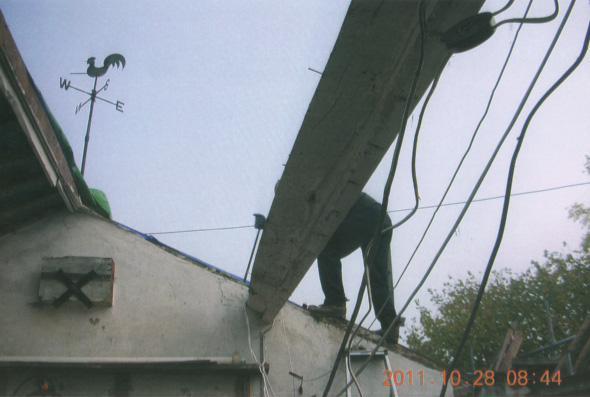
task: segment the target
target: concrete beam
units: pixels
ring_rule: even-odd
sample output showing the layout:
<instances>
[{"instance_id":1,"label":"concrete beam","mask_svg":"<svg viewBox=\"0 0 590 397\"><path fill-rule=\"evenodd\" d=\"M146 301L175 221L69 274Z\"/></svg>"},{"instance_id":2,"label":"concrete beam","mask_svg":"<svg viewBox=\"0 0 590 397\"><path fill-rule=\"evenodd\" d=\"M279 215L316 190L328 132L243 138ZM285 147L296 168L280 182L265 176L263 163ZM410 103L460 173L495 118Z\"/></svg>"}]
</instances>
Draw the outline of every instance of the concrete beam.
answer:
<instances>
[{"instance_id":1,"label":"concrete beam","mask_svg":"<svg viewBox=\"0 0 590 397\"><path fill-rule=\"evenodd\" d=\"M339 35L295 142L274 198L253 267L248 303L249 307L261 313L264 321L271 321L287 301L356 199L399 132L404 107L419 56L419 1L394 1L352 0ZM429 86L446 54L446 50L440 42L440 34L461 20L478 12L484 0L450 1L432 1L426 12L428 31L425 50L426 56L416 98L420 98Z\"/></svg>"}]
</instances>

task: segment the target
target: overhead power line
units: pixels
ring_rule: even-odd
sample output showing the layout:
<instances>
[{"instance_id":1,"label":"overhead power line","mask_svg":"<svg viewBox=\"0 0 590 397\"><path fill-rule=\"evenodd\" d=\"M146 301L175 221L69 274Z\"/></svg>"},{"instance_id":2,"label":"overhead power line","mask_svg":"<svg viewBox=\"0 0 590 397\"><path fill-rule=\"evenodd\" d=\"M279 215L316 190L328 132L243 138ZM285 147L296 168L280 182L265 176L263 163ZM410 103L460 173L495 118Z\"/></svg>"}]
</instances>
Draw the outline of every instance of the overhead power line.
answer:
<instances>
[{"instance_id":1,"label":"overhead power line","mask_svg":"<svg viewBox=\"0 0 590 397\"><path fill-rule=\"evenodd\" d=\"M212 228L192 229L145 233L149 235L178 234L185 233L217 231L248 228L254 228L256 225L245 225L241 226L224 227ZM585 185L590 185L590 182L582 182L584 183L579 183L543 189L516 193L512 194L511 197L534 194L557 190L582 186ZM473 202L479 202L500 199L504 198L504 196L495 196L473 200ZM451 206L465 204L465 202L454 202L440 205L440 207ZM387 211L390 213L410 211L414 210L414 208L408 208L406 209L402 209ZM428 206L424 206L418 207L418 210L437 208L439 205L432 205Z\"/></svg>"},{"instance_id":2,"label":"overhead power line","mask_svg":"<svg viewBox=\"0 0 590 397\"><path fill-rule=\"evenodd\" d=\"M530 191L511 194L511 197L540 193L557 190L568 188L576 187L584 185L590 185L590 181L581 183L566 185L544 189ZM478 199L475 199L471 202L480 202L501 199L505 198L504 194L499 196L496 196ZM459 205L466 204L465 200L460 202L456 202L441 204L440 207ZM438 205L430 205L428 206L422 206L418 207L418 210L437 208L440 206ZM388 213L402 212L409 211L413 210L413 208L408 208L402 209L388 211Z\"/></svg>"},{"instance_id":3,"label":"overhead power line","mask_svg":"<svg viewBox=\"0 0 590 397\"><path fill-rule=\"evenodd\" d=\"M147 233L145 234L151 235L170 234L189 233L194 232L215 231L246 228L252 228L256 226L254 225L246 225L242 226L225 227L215 228L196 229L184 230L171 231L159 232Z\"/></svg>"}]
</instances>

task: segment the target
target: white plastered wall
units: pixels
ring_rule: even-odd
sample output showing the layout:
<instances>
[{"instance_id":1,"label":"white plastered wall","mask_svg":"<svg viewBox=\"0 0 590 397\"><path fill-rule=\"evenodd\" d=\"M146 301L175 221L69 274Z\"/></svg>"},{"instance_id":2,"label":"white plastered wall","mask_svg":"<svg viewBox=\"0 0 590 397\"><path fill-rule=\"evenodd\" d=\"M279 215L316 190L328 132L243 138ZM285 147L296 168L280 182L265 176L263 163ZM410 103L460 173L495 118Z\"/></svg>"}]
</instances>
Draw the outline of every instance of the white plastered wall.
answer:
<instances>
[{"instance_id":1,"label":"white plastered wall","mask_svg":"<svg viewBox=\"0 0 590 397\"><path fill-rule=\"evenodd\" d=\"M54 357L91 358L138 358L232 357L236 351L245 363L254 363L249 344L244 306L249 292L246 285L225 275L146 240L137 234L96 216L65 211L0 238L0 358L5 359L11 357L50 358ZM289 375L290 370L304 377L303 396L322 395L328 376L311 381L330 370L343 336L342 328L317 321L300 308L287 303L264 338L266 360L270 367L269 379L276 395L298 395L300 381ZM112 257L115 263L114 299L112 308L88 308L77 302L68 302L58 309L49 305L39 308L30 304L37 301L42 257L83 256ZM229 376L176 377L172 381L169 374L141 379L140 374L132 381L131 394L199 395L198 391L221 395L234 388ZM440 372L390 351L389 357L394 371L401 370L405 374L404 383L396 387L400 395L439 395L441 383ZM370 365L359 379L366 395L389 395L389 388L382 386L385 379L382 359ZM59 392L64 395L74 391L101 394L108 392L108 379L103 382L90 382L82 376L79 384L73 386L70 375L69 385ZM260 333L269 327L248 310L252 350L260 360ZM0 379L0 393L11 393L19 379ZM334 394L343 388L345 375L342 363L332 389ZM260 394L259 376L253 376L251 383L252 396ZM413 384L409 385L408 370L413 373ZM419 384L421 370L423 375L423 385Z\"/></svg>"}]
</instances>

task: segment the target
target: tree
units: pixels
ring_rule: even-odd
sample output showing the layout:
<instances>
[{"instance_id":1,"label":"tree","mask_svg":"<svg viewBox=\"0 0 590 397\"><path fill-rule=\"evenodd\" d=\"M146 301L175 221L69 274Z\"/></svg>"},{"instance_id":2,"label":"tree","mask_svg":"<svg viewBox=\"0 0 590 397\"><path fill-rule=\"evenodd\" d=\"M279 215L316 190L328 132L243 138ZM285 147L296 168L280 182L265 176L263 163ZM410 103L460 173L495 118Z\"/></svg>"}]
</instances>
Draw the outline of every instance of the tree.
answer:
<instances>
[{"instance_id":1,"label":"tree","mask_svg":"<svg viewBox=\"0 0 590 397\"><path fill-rule=\"evenodd\" d=\"M569 216L576 221L580 222L582 226L587 228L589 230L584 237L582 241L582 249L586 252L590 251L590 207L586 207L582 204L576 202L571 208L569 212ZM585 172L590 176L590 156L586 156Z\"/></svg>"},{"instance_id":2,"label":"tree","mask_svg":"<svg viewBox=\"0 0 590 397\"><path fill-rule=\"evenodd\" d=\"M581 249L572 251L564 242L564 246L569 253L550 252L545 251L543 263L533 261L530 268L522 274L514 274L508 269L493 271L489 281L470 335L470 342L476 368L487 368L494 360L503 342L511 322L518 321L518 328L523 334L523 342L519 351L526 352L551 344L544 301L548 301L556 341L575 335L584 320L590 313L590 225L590 208L576 202L570 211L570 218L580 222L588 231L583 239ZM437 308L434 312L417 302L420 315L419 324L414 323L406 340L409 347L427 356L446 364L450 363L464 330L478 290L481 278L469 272L466 280L456 280L450 277L440 292L429 289L431 301ZM467 372L471 368L469 347L463 353L457 366ZM587 156L586 169L590 175L590 157ZM546 352L545 357L553 353Z\"/></svg>"}]
</instances>

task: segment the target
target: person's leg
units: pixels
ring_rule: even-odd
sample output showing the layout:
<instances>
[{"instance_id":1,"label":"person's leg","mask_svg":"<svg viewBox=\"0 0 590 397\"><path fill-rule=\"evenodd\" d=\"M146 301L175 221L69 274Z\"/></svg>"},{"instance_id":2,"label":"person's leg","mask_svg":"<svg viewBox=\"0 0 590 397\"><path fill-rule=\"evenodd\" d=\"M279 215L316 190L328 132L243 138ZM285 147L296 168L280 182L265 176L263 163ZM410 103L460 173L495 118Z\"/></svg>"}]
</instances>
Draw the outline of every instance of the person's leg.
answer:
<instances>
[{"instance_id":1,"label":"person's leg","mask_svg":"<svg viewBox=\"0 0 590 397\"><path fill-rule=\"evenodd\" d=\"M341 224L318 257L318 267L321 285L325 296L324 304L319 306L309 306L308 309L313 312L323 315L344 317L346 312L346 304L347 300L344 289L342 279L342 266L341 259L349 255L360 246L357 220L350 217L346 217Z\"/></svg>"},{"instance_id":2,"label":"person's leg","mask_svg":"<svg viewBox=\"0 0 590 397\"><path fill-rule=\"evenodd\" d=\"M345 294L342 281L341 260L335 253L330 250L324 250L318 258L318 267L321 286L325 296L324 304L331 305L346 303L347 300Z\"/></svg>"},{"instance_id":3,"label":"person's leg","mask_svg":"<svg viewBox=\"0 0 590 397\"><path fill-rule=\"evenodd\" d=\"M391 230L381 235L380 241L370 273L371 290L375 314L380 322L383 329L387 328L397 315L394 304L394 297L392 273L391 250L390 248L391 244L392 232ZM384 220L384 228L391 227L391 222L388 217Z\"/></svg>"},{"instance_id":4,"label":"person's leg","mask_svg":"<svg viewBox=\"0 0 590 397\"><path fill-rule=\"evenodd\" d=\"M342 280L341 265L340 257L334 252L328 249L324 249L318 258L318 266L321 286L325 296L324 304L320 305L311 305L307 307L310 312L323 316L339 317L344 318L346 314L346 297L344 291Z\"/></svg>"},{"instance_id":5,"label":"person's leg","mask_svg":"<svg viewBox=\"0 0 590 397\"><path fill-rule=\"evenodd\" d=\"M396 313L394 305L393 286L391 267L391 255L389 251L389 246L386 252L378 252L370 272L371 290L375 313L382 325L387 325L396 317Z\"/></svg>"},{"instance_id":6,"label":"person's leg","mask_svg":"<svg viewBox=\"0 0 590 397\"><path fill-rule=\"evenodd\" d=\"M394 304L394 297L392 273L391 250L390 248L392 235L392 230L382 234L375 258L370 271L371 290L375 314L381 324L381 330L377 331L378 334L383 336L397 315ZM386 335L386 340L394 344L398 344L400 323L399 323ZM391 227L391 222L387 216L384 223L384 228Z\"/></svg>"}]
</instances>

